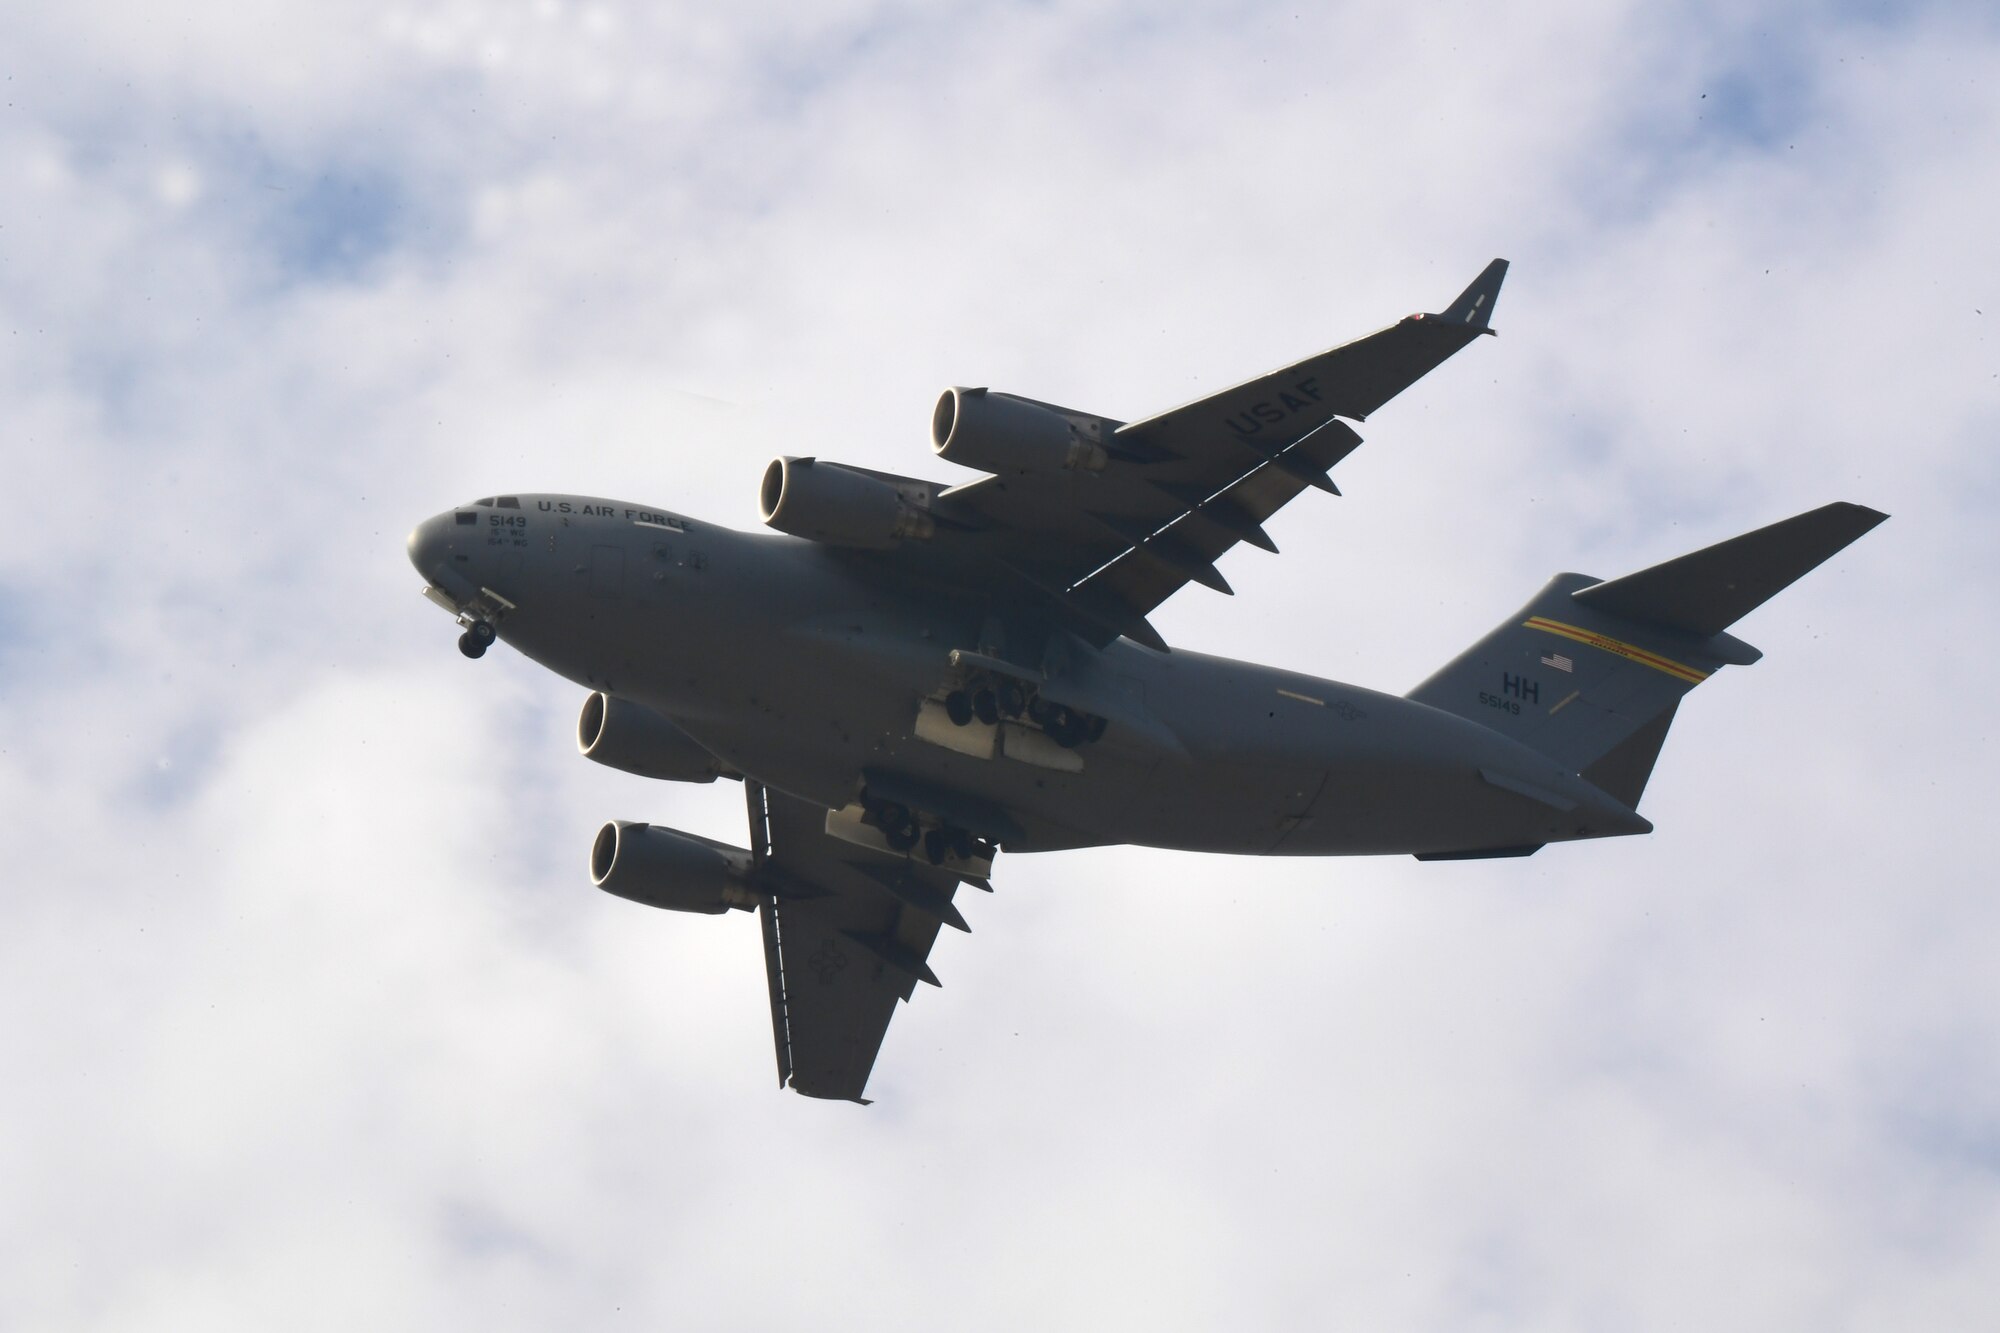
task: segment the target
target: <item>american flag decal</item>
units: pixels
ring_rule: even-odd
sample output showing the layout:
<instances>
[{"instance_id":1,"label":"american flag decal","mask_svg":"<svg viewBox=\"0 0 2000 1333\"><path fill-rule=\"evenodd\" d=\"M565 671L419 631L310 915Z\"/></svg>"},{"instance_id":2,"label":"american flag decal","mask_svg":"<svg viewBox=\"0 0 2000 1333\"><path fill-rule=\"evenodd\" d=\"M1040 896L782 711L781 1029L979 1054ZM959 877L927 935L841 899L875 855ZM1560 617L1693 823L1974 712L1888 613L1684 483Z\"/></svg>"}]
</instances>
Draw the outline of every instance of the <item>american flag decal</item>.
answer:
<instances>
[{"instance_id":1,"label":"american flag decal","mask_svg":"<svg viewBox=\"0 0 2000 1333\"><path fill-rule=\"evenodd\" d=\"M1545 655L1540 659L1542 664L1564 672L1573 672L1573 661L1566 656L1558 654Z\"/></svg>"}]
</instances>

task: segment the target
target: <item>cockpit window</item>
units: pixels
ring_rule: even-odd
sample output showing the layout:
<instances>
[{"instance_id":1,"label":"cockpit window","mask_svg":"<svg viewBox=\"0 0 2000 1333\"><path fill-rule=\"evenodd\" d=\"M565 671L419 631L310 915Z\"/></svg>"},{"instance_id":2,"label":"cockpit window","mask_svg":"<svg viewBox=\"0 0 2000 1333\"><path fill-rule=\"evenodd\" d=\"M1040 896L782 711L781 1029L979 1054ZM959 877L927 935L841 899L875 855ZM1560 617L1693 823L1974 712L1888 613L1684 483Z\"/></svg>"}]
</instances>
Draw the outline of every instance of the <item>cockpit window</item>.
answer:
<instances>
[{"instance_id":1,"label":"cockpit window","mask_svg":"<svg viewBox=\"0 0 2000 1333\"><path fill-rule=\"evenodd\" d=\"M503 509L520 509L520 503L517 497L509 496L502 496L497 499L497 507Z\"/></svg>"},{"instance_id":2,"label":"cockpit window","mask_svg":"<svg viewBox=\"0 0 2000 1333\"><path fill-rule=\"evenodd\" d=\"M490 497L483 498L475 502L478 507L483 507L490 508L494 506L494 499Z\"/></svg>"}]
</instances>

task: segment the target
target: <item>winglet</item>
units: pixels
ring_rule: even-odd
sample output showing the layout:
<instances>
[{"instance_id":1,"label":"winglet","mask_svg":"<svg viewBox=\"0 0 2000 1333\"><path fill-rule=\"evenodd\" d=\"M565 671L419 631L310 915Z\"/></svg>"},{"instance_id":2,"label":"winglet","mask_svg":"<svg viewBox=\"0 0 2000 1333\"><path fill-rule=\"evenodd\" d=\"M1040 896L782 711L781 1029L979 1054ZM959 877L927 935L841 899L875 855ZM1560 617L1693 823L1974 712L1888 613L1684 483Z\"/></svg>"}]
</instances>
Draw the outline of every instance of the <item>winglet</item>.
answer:
<instances>
[{"instance_id":1,"label":"winglet","mask_svg":"<svg viewBox=\"0 0 2000 1333\"><path fill-rule=\"evenodd\" d=\"M1489 323L1493 306L1509 267L1507 260L1496 257L1438 318L1447 323L1468 325L1484 333L1492 333Z\"/></svg>"}]
</instances>

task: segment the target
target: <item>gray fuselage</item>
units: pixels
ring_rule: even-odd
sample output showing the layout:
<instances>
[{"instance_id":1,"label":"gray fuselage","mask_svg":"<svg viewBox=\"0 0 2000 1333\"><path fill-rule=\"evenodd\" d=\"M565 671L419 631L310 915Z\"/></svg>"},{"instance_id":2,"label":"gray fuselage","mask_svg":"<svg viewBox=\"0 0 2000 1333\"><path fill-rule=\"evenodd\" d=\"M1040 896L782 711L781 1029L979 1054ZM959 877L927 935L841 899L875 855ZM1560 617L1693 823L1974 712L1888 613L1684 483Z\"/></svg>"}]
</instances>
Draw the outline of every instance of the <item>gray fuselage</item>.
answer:
<instances>
[{"instance_id":1,"label":"gray fuselage","mask_svg":"<svg viewBox=\"0 0 2000 1333\"><path fill-rule=\"evenodd\" d=\"M835 810L876 781L952 793L1005 812L1018 829L1009 852L1127 843L1210 852L1295 855L1472 852L1642 831L1650 825L1554 760L1479 724L1413 701L1311 676L1179 650L1162 654L1121 639L1100 650L1063 636L1062 681L1105 704L1106 734L1078 751L1080 772L963 753L917 737L918 708L952 675L951 650L977 648L994 623L994 607L924 574L920 551L884 556L779 535L735 532L646 506L567 495L521 495L437 515L410 535L411 559L432 584L462 606L485 605L500 639L574 683L638 703L672 720L736 772Z\"/></svg>"}]
</instances>

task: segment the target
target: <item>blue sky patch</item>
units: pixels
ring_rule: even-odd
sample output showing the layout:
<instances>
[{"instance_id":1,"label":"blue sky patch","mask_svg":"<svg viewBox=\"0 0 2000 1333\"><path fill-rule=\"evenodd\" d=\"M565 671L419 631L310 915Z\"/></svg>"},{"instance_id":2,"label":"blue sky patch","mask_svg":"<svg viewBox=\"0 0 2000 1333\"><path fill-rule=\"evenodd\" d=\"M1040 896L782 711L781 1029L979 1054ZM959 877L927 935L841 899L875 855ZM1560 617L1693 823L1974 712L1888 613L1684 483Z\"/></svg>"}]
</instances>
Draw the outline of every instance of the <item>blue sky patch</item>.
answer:
<instances>
[{"instance_id":1,"label":"blue sky patch","mask_svg":"<svg viewBox=\"0 0 2000 1333\"><path fill-rule=\"evenodd\" d=\"M408 209L405 191L394 177L384 171L364 168L328 171L282 188L285 198L267 221L270 243L284 269L303 278L355 279L363 275L375 261L396 247L405 232Z\"/></svg>"}]
</instances>

